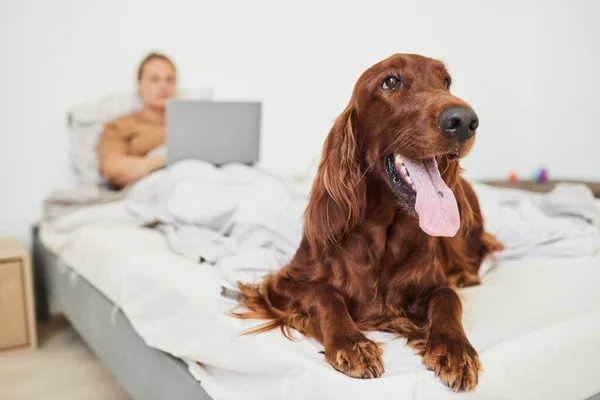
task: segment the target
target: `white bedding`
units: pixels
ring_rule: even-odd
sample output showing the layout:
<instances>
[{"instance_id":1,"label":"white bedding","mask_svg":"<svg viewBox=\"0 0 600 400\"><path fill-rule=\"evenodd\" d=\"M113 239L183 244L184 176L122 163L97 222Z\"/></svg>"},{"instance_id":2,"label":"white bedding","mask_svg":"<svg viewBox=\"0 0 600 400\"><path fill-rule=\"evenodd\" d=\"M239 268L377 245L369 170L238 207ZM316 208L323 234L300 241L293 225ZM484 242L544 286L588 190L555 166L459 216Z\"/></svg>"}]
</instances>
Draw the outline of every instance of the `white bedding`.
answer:
<instances>
[{"instance_id":1,"label":"white bedding","mask_svg":"<svg viewBox=\"0 0 600 400\"><path fill-rule=\"evenodd\" d=\"M60 255L61 259L103 292L125 312L134 327L147 344L188 361L191 371L213 399L398 399L402 398L425 399L463 398L469 399L583 399L600 391L600 257L504 260L486 274L482 285L460 291L464 306L464 327L471 341L480 354L484 368L477 391L469 394L455 395L435 378L400 340L385 334L373 333L368 335L384 343L386 374L377 380L354 380L334 371L322 358L319 345L309 340L287 341L278 330L254 336L236 335L257 322L239 321L225 315L232 304L220 296L222 273L206 264L201 265L172 251L172 247L160 232L126 223L109 224L82 224L67 231L57 231L42 225L41 235L45 244Z\"/></svg>"},{"instance_id":2,"label":"white bedding","mask_svg":"<svg viewBox=\"0 0 600 400\"><path fill-rule=\"evenodd\" d=\"M135 226L154 225L163 233L171 250L195 262L203 260L215 266L221 275L223 285L235 289L237 281L250 282L260 280L267 272L276 270L291 259L302 238L302 217L307 204L311 181L289 179L260 169L238 164L231 164L218 168L206 162L189 160L180 162L155 173L117 194L94 190L55 193L45 201L45 215L44 226L61 235L73 234L81 226ZM542 195L489 187L485 185L473 185L480 199L487 231L495 235L507 248L494 256L499 260L552 257L578 257L596 255L600 242L600 212L589 189L583 185L560 185L551 193ZM486 272L494 263L487 259L481 273Z\"/></svg>"}]
</instances>

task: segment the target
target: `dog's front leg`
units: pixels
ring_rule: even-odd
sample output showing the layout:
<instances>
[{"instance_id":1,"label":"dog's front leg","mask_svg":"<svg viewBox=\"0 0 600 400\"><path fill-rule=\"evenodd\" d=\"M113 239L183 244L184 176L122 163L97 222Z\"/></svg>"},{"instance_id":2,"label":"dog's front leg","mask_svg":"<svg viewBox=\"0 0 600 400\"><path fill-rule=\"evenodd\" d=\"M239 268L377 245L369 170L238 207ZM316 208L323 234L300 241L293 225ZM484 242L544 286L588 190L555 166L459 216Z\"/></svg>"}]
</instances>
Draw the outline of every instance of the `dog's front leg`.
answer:
<instances>
[{"instance_id":1,"label":"dog's front leg","mask_svg":"<svg viewBox=\"0 0 600 400\"><path fill-rule=\"evenodd\" d=\"M289 325L298 329L306 335L313 337L323 344L325 359L335 369L349 376L357 378L377 378L384 373L382 357L382 352L378 345L364 336L350 316L348 308L344 298L335 288L325 283L306 281L297 281L287 278L283 278L278 281L278 291L289 294L291 302L296 308L290 321L297 320L303 320L302 327L298 327L294 322Z\"/></svg>"},{"instance_id":2,"label":"dog's front leg","mask_svg":"<svg viewBox=\"0 0 600 400\"><path fill-rule=\"evenodd\" d=\"M478 374L481 367L478 355L466 337L462 324L462 307L459 297L453 289L446 287L442 287L433 291L431 295L427 306L429 327L423 358L423 363L439 377L441 381L455 391L471 391L478 385Z\"/></svg>"}]
</instances>

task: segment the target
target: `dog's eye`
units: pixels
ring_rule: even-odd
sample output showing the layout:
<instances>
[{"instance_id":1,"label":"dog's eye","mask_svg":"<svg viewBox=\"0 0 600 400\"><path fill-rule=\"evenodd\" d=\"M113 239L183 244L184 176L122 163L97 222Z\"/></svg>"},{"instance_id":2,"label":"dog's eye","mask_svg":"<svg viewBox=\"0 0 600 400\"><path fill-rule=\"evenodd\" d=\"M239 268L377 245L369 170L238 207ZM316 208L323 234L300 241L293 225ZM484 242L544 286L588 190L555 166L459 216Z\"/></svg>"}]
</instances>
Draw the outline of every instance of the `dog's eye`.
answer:
<instances>
[{"instance_id":1,"label":"dog's eye","mask_svg":"<svg viewBox=\"0 0 600 400\"><path fill-rule=\"evenodd\" d=\"M394 76L390 76L385 79L385 80L382 85L382 89L385 90L394 90L400 87L401 83L400 79L398 77Z\"/></svg>"},{"instance_id":2,"label":"dog's eye","mask_svg":"<svg viewBox=\"0 0 600 400\"><path fill-rule=\"evenodd\" d=\"M450 87L451 81L449 77L445 77L447 78L444 78L443 83L445 89L448 89Z\"/></svg>"}]
</instances>

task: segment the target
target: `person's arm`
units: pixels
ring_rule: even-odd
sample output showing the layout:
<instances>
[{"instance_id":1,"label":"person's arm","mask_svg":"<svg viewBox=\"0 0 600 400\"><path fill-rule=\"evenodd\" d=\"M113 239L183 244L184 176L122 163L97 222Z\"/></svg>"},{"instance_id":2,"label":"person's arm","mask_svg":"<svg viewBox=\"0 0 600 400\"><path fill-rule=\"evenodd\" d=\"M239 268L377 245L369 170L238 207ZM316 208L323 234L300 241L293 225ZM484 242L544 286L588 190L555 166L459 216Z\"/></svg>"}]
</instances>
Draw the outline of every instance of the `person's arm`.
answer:
<instances>
[{"instance_id":1,"label":"person's arm","mask_svg":"<svg viewBox=\"0 0 600 400\"><path fill-rule=\"evenodd\" d=\"M136 181L147 175L154 170L164 166L165 160L161 157L132 156L127 154L127 141L124 135L113 125L109 124L105 129L98 145L98 159L100 172L104 177L108 183L118 188L121 188L132 182Z\"/></svg>"}]
</instances>

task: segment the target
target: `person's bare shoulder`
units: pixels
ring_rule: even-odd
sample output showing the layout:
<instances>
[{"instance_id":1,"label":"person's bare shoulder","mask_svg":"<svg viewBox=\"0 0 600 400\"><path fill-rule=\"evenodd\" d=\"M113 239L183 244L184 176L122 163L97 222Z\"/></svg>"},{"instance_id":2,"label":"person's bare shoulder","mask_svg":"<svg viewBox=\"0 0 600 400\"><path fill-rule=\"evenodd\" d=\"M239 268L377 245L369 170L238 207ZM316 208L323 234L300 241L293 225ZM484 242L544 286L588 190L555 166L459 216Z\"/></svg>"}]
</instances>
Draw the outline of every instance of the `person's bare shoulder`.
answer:
<instances>
[{"instance_id":1,"label":"person's bare shoulder","mask_svg":"<svg viewBox=\"0 0 600 400\"><path fill-rule=\"evenodd\" d=\"M110 121L106 124L106 128L115 130L125 135L129 134L133 130L135 126L139 124L139 119L140 117L139 112L135 112L119 117Z\"/></svg>"}]
</instances>

